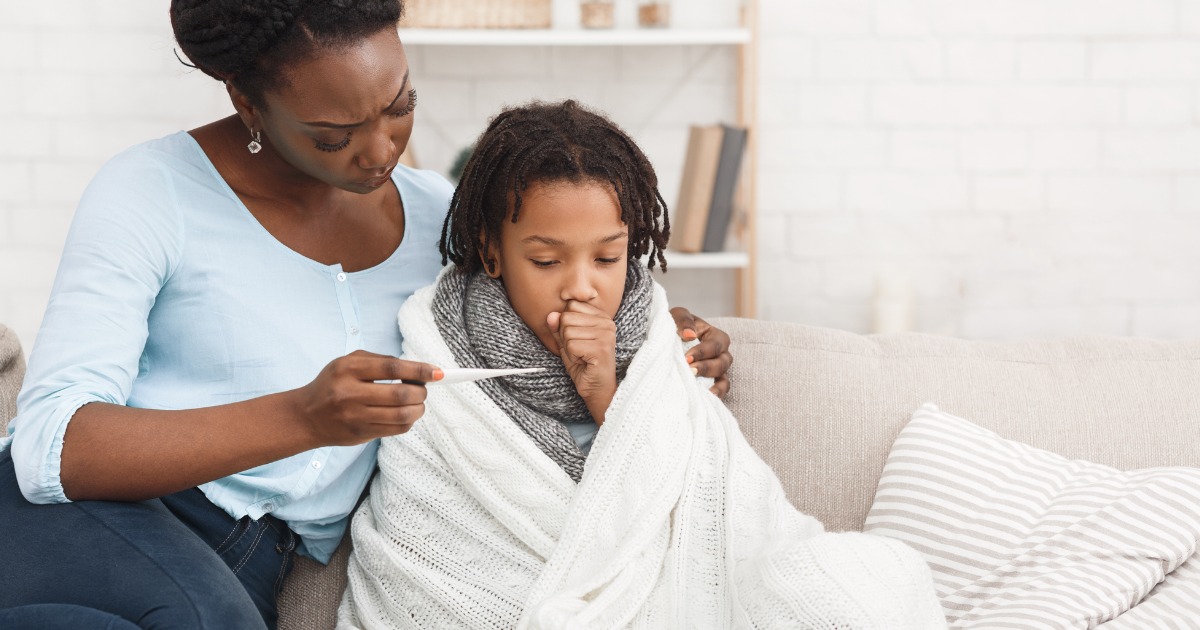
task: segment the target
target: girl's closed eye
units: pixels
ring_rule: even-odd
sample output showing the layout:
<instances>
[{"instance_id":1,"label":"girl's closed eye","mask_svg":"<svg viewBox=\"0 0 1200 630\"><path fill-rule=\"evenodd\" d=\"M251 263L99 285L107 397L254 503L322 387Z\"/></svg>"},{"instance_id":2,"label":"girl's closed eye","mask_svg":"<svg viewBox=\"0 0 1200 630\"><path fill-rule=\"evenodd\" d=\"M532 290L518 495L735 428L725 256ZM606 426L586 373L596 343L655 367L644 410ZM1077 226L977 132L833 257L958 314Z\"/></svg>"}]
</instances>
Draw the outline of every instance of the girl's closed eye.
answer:
<instances>
[{"instance_id":1,"label":"girl's closed eye","mask_svg":"<svg viewBox=\"0 0 1200 630\"><path fill-rule=\"evenodd\" d=\"M621 257L620 256L612 258L596 258L597 262L607 265L615 264L621 261Z\"/></svg>"},{"instance_id":2,"label":"girl's closed eye","mask_svg":"<svg viewBox=\"0 0 1200 630\"><path fill-rule=\"evenodd\" d=\"M529 259L535 266L543 268L553 266L557 261L553 260L547 260Z\"/></svg>"}]
</instances>

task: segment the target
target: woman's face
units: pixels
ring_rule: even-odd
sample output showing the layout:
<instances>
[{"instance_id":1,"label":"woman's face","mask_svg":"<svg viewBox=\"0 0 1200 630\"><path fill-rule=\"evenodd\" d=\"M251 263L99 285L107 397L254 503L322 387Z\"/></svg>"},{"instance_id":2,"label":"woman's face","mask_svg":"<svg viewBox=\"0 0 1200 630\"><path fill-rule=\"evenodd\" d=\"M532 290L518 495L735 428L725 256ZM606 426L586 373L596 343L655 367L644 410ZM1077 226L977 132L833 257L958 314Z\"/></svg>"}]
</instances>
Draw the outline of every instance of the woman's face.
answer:
<instances>
[{"instance_id":1,"label":"woman's face","mask_svg":"<svg viewBox=\"0 0 1200 630\"><path fill-rule=\"evenodd\" d=\"M405 53L395 29L383 29L376 34L345 47L331 48L288 70L287 80L283 86L264 95L266 109L260 111L260 119L271 148L287 162L307 175L341 189L364 194L372 192L387 182L409 140L412 131L416 98Z\"/></svg>"},{"instance_id":2,"label":"woman's face","mask_svg":"<svg viewBox=\"0 0 1200 630\"><path fill-rule=\"evenodd\" d=\"M613 188L606 183L534 182L522 194L522 204L517 223L507 220L502 223L499 246L493 249L492 255L515 313L533 330L548 349L558 355L559 349L547 322L548 313L563 311L571 300L588 303L614 318L622 300L627 271L628 226L621 221L619 201Z\"/></svg>"}]
</instances>

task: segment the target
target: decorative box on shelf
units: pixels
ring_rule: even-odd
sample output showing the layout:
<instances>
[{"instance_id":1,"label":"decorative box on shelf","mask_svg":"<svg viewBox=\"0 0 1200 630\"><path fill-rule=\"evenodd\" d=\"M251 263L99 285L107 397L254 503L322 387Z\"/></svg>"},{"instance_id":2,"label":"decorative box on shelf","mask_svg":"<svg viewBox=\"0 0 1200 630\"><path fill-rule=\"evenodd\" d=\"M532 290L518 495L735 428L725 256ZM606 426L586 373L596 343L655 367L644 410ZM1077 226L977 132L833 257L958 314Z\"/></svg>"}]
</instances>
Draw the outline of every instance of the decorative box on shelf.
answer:
<instances>
[{"instance_id":1,"label":"decorative box on shelf","mask_svg":"<svg viewBox=\"0 0 1200 630\"><path fill-rule=\"evenodd\" d=\"M404 16L400 23L400 28L523 29L545 29L550 27L552 22L552 0L406 0L404 4Z\"/></svg>"}]
</instances>

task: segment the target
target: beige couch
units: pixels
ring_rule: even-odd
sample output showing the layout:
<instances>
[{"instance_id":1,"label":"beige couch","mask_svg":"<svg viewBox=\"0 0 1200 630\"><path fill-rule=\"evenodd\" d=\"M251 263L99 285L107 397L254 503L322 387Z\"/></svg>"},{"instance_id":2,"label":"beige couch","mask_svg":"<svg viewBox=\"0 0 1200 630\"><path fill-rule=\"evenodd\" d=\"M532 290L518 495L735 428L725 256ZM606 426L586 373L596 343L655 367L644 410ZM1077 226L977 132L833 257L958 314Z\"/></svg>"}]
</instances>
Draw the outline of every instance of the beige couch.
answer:
<instances>
[{"instance_id":1,"label":"beige couch","mask_svg":"<svg viewBox=\"0 0 1200 630\"><path fill-rule=\"evenodd\" d=\"M821 519L832 530L861 529L892 440L917 406L928 401L1008 437L1063 454L1124 468L1170 465L1200 466L1200 341L1159 341L1118 338L1087 338L1039 342L979 342L917 334L866 336L808 326L723 318L714 322L734 339L733 388L727 400L749 440L778 473L796 507ZM345 544L327 569L303 559L290 579L281 602L281 629L330 628L344 579ZM0 381L0 426L11 414L11 396L22 365L2 348L13 336L0 331Z\"/></svg>"}]
</instances>

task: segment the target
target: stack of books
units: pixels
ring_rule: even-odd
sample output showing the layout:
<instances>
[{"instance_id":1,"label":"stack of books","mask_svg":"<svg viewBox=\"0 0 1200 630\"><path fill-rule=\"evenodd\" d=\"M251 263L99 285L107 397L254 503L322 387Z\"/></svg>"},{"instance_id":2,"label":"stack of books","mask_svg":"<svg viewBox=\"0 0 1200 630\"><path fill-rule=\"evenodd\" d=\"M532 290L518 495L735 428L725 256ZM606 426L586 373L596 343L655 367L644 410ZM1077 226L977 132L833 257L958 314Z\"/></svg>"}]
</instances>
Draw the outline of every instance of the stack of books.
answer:
<instances>
[{"instance_id":1,"label":"stack of books","mask_svg":"<svg viewBox=\"0 0 1200 630\"><path fill-rule=\"evenodd\" d=\"M690 253L723 251L734 214L735 195L747 138L747 129L720 123L716 125L691 126L678 198L673 215L671 250Z\"/></svg>"}]
</instances>

